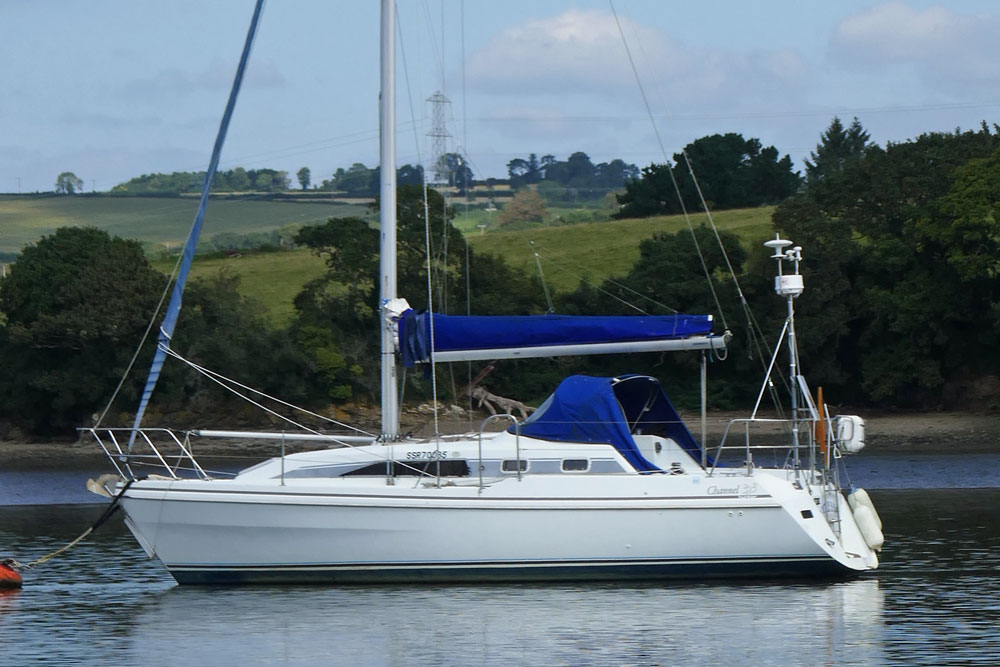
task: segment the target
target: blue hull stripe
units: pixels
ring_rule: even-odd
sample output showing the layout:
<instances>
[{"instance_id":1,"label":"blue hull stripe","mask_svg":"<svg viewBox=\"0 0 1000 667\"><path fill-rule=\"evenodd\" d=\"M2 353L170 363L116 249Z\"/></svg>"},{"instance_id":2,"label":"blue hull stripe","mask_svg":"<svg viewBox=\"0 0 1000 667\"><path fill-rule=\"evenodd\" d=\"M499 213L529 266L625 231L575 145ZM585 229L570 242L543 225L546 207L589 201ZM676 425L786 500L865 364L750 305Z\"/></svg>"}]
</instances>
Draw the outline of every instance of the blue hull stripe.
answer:
<instances>
[{"instance_id":1,"label":"blue hull stripe","mask_svg":"<svg viewBox=\"0 0 1000 667\"><path fill-rule=\"evenodd\" d=\"M531 561L520 563L426 563L370 565L272 565L250 566L180 565L168 566L175 579L182 584L219 585L252 584L381 584L414 583L455 584L513 582L609 581L643 581L671 579L731 578L844 577L858 574L826 556L795 556L724 559L646 560L556 561Z\"/></svg>"}]
</instances>

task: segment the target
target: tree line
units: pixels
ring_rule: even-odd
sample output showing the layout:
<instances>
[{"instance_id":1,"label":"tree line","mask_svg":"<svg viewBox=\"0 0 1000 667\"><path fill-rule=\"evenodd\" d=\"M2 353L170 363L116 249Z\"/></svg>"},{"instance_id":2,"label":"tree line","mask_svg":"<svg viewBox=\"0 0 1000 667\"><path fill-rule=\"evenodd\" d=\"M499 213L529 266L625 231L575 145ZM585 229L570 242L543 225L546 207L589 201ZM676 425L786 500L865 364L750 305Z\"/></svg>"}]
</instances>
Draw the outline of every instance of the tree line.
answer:
<instances>
[{"instance_id":1,"label":"tree line","mask_svg":"<svg viewBox=\"0 0 1000 667\"><path fill-rule=\"evenodd\" d=\"M758 138L745 139L741 134L728 133L702 137L687 145L682 152L673 155L674 164L652 164L642 169L641 176L625 182L625 192L617 197L621 207L615 217L619 219L678 213L702 209L702 198L709 208L717 210L752 207L778 203L798 190L802 183L800 175L794 171L790 156L779 157L779 151L773 146L763 147Z\"/></svg>"},{"instance_id":2,"label":"tree line","mask_svg":"<svg viewBox=\"0 0 1000 667\"><path fill-rule=\"evenodd\" d=\"M906 142L875 145L857 120L846 127L834 118L811 155L798 189L779 203L772 218L777 232L803 246L806 293L798 300L798 331L803 367L811 382L848 403L915 408L995 408L1000 376L1000 130L985 124L976 131L925 134ZM137 242L113 238L96 229L64 228L28 247L0 285L0 360L6 372L0 386L0 420L34 433L64 432L89 422L115 387L167 281L149 266ZM298 230L294 239L326 260L326 274L306 285L295 301L296 314L289 326L277 330L267 324L260 306L239 294L236 278L224 275L190 284L173 346L191 360L268 392L316 408L347 401L377 401L377 230L359 218L341 218ZM710 399L715 407L739 407L755 396L766 359L749 343L748 328L727 271L731 264L766 336L780 330L785 304L773 294L773 263L757 241L745 248L734 235L721 234L728 262L709 229L702 228L642 240L639 260L626 275L552 295L556 312L570 314L622 314L624 300L650 312L711 313L734 334L728 361L713 370ZM431 190L431 277L436 311L481 314L541 314L549 308L540 281L496 257L467 250L441 195ZM660 377L679 404L696 405L697 356L680 354L619 356L500 362L487 380L492 392L531 401L543 398L567 373L649 373ZM423 188L405 185L399 189L399 286L417 309L427 305ZM192 412L237 414L236 400L178 364L169 365L153 405L153 417L190 417ZM126 385L112 413L128 416L144 379L136 377ZM444 366L438 384L447 400L460 400L462 382ZM406 398L426 397L430 383L418 372L406 378ZM153 342L141 351L137 368L148 367ZM721 302L718 308L705 281L711 281Z\"/></svg>"},{"instance_id":3,"label":"tree line","mask_svg":"<svg viewBox=\"0 0 1000 667\"><path fill-rule=\"evenodd\" d=\"M508 163L509 184L514 190L529 186L538 186L550 201L570 201L604 196L609 190L620 189L628 179L638 178L639 169L619 159L594 165L585 152L575 152L565 161L558 160L552 155L545 155L540 159L533 153L526 159L517 158ZM291 179L286 171L271 169L246 169L238 167L218 172L213 183L212 192L283 192L291 189ZM144 174L112 188L113 194L147 195L151 194L166 195L187 194L200 192L204 179L204 171ZM339 168L328 178L315 185L316 190L335 192L351 197L374 198L379 193L380 167L357 162L346 168ZM446 153L438 158L433 169L432 182L455 188L463 196L475 182L475 175L469 159L458 153ZM397 168L397 184L402 185L422 185L424 181L424 167L407 164ZM68 172L60 176L57 186L60 192L71 194L80 188ZM296 171L297 182L302 190L309 189L312 184L312 173L307 166ZM486 179L488 185L501 184L503 179Z\"/></svg>"},{"instance_id":4,"label":"tree line","mask_svg":"<svg viewBox=\"0 0 1000 667\"><path fill-rule=\"evenodd\" d=\"M183 172L145 174L113 187L110 193L121 195L172 195L200 193L204 183L205 171ZM287 191L290 187L291 181L286 171L266 168L248 170L240 167L229 170L216 171L212 192L257 192L274 193Z\"/></svg>"},{"instance_id":5,"label":"tree line","mask_svg":"<svg viewBox=\"0 0 1000 667\"><path fill-rule=\"evenodd\" d=\"M775 203L795 192L802 182L788 155L781 157L773 146L763 147L758 139L732 133L702 137L687 145L682 152L674 155L674 165L653 164L641 169L620 159L594 164L586 152L576 151L563 161L550 154L514 158L507 163L507 183L513 191L534 190L549 206L600 200L615 192L620 208L616 216L622 218L674 213L699 206L700 194L688 174L692 169L699 174L701 193L713 208L723 209ZM336 170L330 177L313 186L311 170L304 166L295 173L300 188L336 192L348 197L373 198L379 193L380 168L358 163ZM211 191L218 193L279 193L291 190L291 179L286 171L266 168L250 170L238 167L217 172ZM148 173L112 187L112 195L175 195L200 193L205 172ZM463 197L475 183L475 174L468 159L459 153L446 153L436 161L432 181L453 188ZM423 166L406 164L396 170L399 185L422 185L425 179ZM71 172L63 172L57 180L57 192L73 194L83 185ZM487 178L486 185L499 185L505 181Z\"/></svg>"},{"instance_id":6,"label":"tree line","mask_svg":"<svg viewBox=\"0 0 1000 667\"><path fill-rule=\"evenodd\" d=\"M116 238L94 228L62 228L27 248L0 286L0 360L6 372L0 384L0 426L40 435L65 434L94 420L123 374L168 279L150 267L138 242ZM378 397L378 231L361 218L334 218L323 224L300 228L294 240L325 259L326 273L305 285L295 300L296 314L287 328L270 327L259 304L239 293L237 278L226 274L190 281L172 347L197 364L294 403L320 410L343 402L375 402ZM517 315L543 314L549 309L541 281L495 256L470 249L451 223L454 212L433 189L429 194L432 296L436 312ZM573 292L553 295L559 313L621 313L620 281L627 281L635 288L626 298L652 297L648 303L669 303L692 312L712 312L688 232L644 240L639 262L628 276L607 280L598 290L584 282ZM643 371L672 379L697 373L696 360L685 355L664 360L655 354L628 358L569 358L500 362L486 382L492 392L538 402L568 373L616 374ZM210 424L253 415L253 409L180 363L170 362L165 368L149 411L149 422L182 427L193 421ZM399 291L419 310L427 307L423 188L406 185L399 190L398 215ZM147 340L105 423L128 424L140 393L156 341ZM442 364L438 382L442 399L463 403L461 374ZM405 397L425 401L430 392L429 379L418 372L406 375ZM752 391L752 385L739 374L712 397L724 403ZM702 228L696 231L709 255L712 278L720 288L721 254ZM736 253L731 260L741 269L744 257L734 236L723 237ZM678 390L675 399L696 401L697 392Z\"/></svg>"},{"instance_id":7,"label":"tree line","mask_svg":"<svg viewBox=\"0 0 1000 667\"><path fill-rule=\"evenodd\" d=\"M828 380L869 401L909 407L963 407L973 409L997 409L996 390L1000 382L1000 195L1000 128L983 123L979 130L924 134L913 140L880 146L871 143L857 119L847 129L835 118L811 157L804 189L778 206L773 218L777 230L807 247L806 282L816 286L802 304L812 323L809 339L814 355L831 359L823 374Z\"/></svg>"},{"instance_id":8,"label":"tree line","mask_svg":"<svg viewBox=\"0 0 1000 667\"><path fill-rule=\"evenodd\" d=\"M586 153L578 151L571 154L564 162L549 153L540 158L533 152L526 158L516 158L507 163L510 187L518 189L533 185L545 199L551 202L603 198L609 191L622 188L626 182L639 178L639 171L636 166L617 159L595 165Z\"/></svg>"}]
</instances>

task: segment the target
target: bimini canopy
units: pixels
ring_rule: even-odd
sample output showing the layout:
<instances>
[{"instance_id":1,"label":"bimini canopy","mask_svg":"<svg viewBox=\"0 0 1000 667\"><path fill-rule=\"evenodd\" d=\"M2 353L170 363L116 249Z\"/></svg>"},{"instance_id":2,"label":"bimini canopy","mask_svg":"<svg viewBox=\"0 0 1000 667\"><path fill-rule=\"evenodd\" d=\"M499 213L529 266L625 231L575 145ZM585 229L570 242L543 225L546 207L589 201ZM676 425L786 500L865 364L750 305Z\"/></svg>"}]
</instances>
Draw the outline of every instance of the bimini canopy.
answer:
<instances>
[{"instance_id":1,"label":"bimini canopy","mask_svg":"<svg viewBox=\"0 0 1000 667\"><path fill-rule=\"evenodd\" d=\"M707 315L637 316L575 316L555 315L525 316L453 316L438 314L417 313L411 309L403 312L398 321L401 359L404 366L411 367L418 363L430 362L432 354L431 335L433 321L433 358L438 362L479 360L675 350L725 349L725 336L711 334L712 317Z\"/></svg>"},{"instance_id":2,"label":"bimini canopy","mask_svg":"<svg viewBox=\"0 0 1000 667\"><path fill-rule=\"evenodd\" d=\"M654 377L634 375L610 378L575 375L565 379L539 409L520 426L520 434L552 441L612 444L638 472L647 473L661 470L642 456L632 436L636 434L656 435L672 439L696 461L700 461L701 450Z\"/></svg>"}]
</instances>

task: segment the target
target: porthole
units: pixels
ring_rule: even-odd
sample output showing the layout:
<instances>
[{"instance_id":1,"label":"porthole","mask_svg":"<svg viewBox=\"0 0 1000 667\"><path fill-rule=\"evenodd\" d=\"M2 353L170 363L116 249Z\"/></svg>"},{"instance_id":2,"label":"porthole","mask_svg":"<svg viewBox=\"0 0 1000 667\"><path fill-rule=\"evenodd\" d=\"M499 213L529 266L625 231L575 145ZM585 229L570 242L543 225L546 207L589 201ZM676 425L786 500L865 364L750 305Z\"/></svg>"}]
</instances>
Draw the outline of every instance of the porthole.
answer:
<instances>
[{"instance_id":1,"label":"porthole","mask_svg":"<svg viewBox=\"0 0 1000 667\"><path fill-rule=\"evenodd\" d=\"M567 472L583 472L589 469L589 459L564 459L562 462L562 471Z\"/></svg>"}]
</instances>

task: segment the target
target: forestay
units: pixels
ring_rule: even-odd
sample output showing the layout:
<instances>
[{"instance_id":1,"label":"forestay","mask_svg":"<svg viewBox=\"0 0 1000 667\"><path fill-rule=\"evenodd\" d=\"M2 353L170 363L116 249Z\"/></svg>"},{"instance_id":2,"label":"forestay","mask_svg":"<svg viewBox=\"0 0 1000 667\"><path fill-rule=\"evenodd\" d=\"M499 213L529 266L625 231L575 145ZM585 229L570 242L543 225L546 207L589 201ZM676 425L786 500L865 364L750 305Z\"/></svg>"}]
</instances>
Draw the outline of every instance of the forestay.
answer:
<instances>
[{"instance_id":1,"label":"forestay","mask_svg":"<svg viewBox=\"0 0 1000 667\"><path fill-rule=\"evenodd\" d=\"M131 448L163 366L180 312L185 285L196 251L214 178L220 159L223 146L244 76L263 8L263 0L257 0L228 100L217 134L208 168L204 178L198 208L177 268L171 298L160 327L157 346L143 393L133 423L133 430L128 439Z\"/></svg>"}]
</instances>

